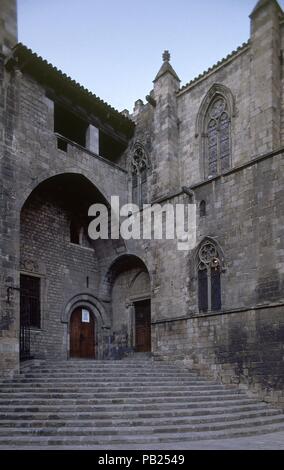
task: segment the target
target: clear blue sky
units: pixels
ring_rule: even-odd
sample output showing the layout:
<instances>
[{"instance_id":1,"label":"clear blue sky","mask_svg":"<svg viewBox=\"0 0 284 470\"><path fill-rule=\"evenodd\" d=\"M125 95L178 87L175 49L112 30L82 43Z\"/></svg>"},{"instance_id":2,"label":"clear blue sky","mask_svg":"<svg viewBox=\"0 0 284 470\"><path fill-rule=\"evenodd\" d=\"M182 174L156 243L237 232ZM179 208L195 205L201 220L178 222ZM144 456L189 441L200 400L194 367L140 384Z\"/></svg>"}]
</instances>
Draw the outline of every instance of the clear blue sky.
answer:
<instances>
[{"instance_id":1,"label":"clear blue sky","mask_svg":"<svg viewBox=\"0 0 284 470\"><path fill-rule=\"evenodd\" d=\"M97 95L119 110L126 108L132 111L134 101L139 98L144 99L152 87L152 82L162 63L161 55L164 49L168 49L172 55L171 62L181 80L183 85L235 49L249 38L250 23L249 16L257 0L18 0L18 12L19 40ZM280 5L284 8L284 0L279 0Z\"/></svg>"}]
</instances>

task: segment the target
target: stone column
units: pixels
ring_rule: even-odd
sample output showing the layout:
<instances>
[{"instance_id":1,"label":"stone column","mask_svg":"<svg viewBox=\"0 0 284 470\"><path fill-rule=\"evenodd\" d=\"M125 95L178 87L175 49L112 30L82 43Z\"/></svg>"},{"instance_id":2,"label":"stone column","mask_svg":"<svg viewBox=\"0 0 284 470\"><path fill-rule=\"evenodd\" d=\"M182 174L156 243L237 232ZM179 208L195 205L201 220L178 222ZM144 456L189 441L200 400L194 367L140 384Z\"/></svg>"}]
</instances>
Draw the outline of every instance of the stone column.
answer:
<instances>
[{"instance_id":1,"label":"stone column","mask_svg":"<svg viewBox=\"0 0 284 470\"><path fill-rule=\"evenodd\" d=\"M99 155L99 129L94 126L90 124L88 127L86 134L86 148L97 155Z\"/></svg>"},{"instance_id":2,"label":"stone column","mask_svg":"<svg viewBox=\"0 0 284 470\"><path fill-rule=\"evenodd\" d=\"M135 308L133 303L127 303L126 306L128 317L128 347L135 347Z\"/></svg>"}]
</instances>

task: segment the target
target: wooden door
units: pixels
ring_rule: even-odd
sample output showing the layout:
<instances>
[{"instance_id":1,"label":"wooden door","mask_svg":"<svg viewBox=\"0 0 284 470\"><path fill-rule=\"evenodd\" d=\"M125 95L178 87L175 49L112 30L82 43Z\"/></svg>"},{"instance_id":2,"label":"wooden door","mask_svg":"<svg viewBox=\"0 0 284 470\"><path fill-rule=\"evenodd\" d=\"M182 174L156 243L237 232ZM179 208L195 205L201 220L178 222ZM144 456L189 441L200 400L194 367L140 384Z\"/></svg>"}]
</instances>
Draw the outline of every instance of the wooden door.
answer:
<instances>
[{"instance_id":1,"label":"wooden door","mask_svg":"<svg viewBox=\"0 0 284 470\"><path fill-rule=\"evenodd\" d=\"M95 358L95 323L93 315L91 312L83 308L78 308L72 312L70 323L70 357L85 358Z\"/></svg>"},{"instance_id":2,"label":"wooden door","mask_svg":"<svg viewBox=\"0 0 284 470\"><path fill-rule=\"evenodd\" d=\"M141 301L135 303L135 348L137 352L151 352L151 313L150 300L145 300Z\"/></svg>"}]
</instances>

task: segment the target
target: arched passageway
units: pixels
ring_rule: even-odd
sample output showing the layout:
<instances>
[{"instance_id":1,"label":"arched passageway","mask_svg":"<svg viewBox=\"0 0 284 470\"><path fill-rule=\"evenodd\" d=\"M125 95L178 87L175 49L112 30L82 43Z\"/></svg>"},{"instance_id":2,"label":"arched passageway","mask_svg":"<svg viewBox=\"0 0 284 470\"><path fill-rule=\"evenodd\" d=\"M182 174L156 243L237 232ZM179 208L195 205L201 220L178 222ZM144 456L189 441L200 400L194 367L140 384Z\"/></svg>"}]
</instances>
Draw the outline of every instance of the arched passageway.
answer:
<instances>
[{"instance_id":1,"label":"arched passageway","mask_svg":"<svg viewBox=\"0 0 284 470\"><path fill-rule=\"evenodd\" d=\"M113 341L114 346L120 350L132 350L136 352L151 352L151 286L149 272L144 262L138 257L132 254L124 254L116 259L109 268L105 281L111 299L112 311L112 319Z\"/></svg>"},{"instance_id":2,"label":"arched passageway","mask_svg":"<svg viewBox=\"0 0 284 470\"><path fill-rule=\"evenodd\" d=\"M108 205L103 196L89 179L79 174L68 173L55 176L43 181L34 189L25 202L21 210L20 229L20 315L22 348L25 356L42 357L67 357L68 353L69 338L67 333L68 323L62 322L61 315L63 307L68 303L70 299L79 294L94 295L100 283L99 254L100 250L95 242L88 237L88 225L90 220L88 216L88 208L95 203L103 203ZM107 241L111 252L111 240Z\"/></svg>"}]
</instances>

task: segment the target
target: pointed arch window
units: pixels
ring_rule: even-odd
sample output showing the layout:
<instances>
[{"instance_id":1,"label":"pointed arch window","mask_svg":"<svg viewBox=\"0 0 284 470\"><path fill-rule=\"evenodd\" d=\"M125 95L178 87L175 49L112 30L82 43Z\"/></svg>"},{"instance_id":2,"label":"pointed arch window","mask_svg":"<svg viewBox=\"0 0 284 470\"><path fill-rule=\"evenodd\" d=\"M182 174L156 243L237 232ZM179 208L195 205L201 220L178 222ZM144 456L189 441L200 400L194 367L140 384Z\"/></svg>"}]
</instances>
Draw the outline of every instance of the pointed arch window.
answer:
<instances>
[{"instance_id":1,"label":"pointed arch window","mask_svg":"<svg viewBox=\"0 0 284 470\"><path fill-rule=\"evenodd\" d=\"M215 311L221 310L221 263L219 254L217 248L213 242L206 240L201 246L198 252L198 298L199 310L200 312Z\"/></svg>"},{"instance_id":2,"label":"pointed arch window","mask_svg":"<svg viewBox=\"0 0 284 470\"><path fill-rule=\"evenodd\" d=\"M195 137L200 139L200 155L205 179L211 178L230 170L232 163L232 127L237 111L235 98L230 89L223 84L219 83L214 83L202 100L196 119Z\"/></svg>"},{"instance_id":3,"label":"pointed arch window","mask_svg":"<svg viewBox=\"0 0 284 470\"><path fill-rule=\"evenodd\" d=\"M206 156L207 172L208 176L213 177L229 169L230 167L231 142L230 131L230 124L231 120L226 99L223 96L219 95L211 102L207 112L205 122L206 130L205 134L206 138L206 147L205 152Z\"/></svg>"},{"instance_id":4,"label":"pointed arch window","mask_svg":"<svg viewBox=\"0 0 284 470\"><path fill-rule=\"evenodd\" d=\"M147 203L148 199L148 173L149 167L148 158L145 151L144 147L140 144L136 144L134 148L131 164L132 184L132 202L140 207Z\"/></svg>"}]
</instances>

